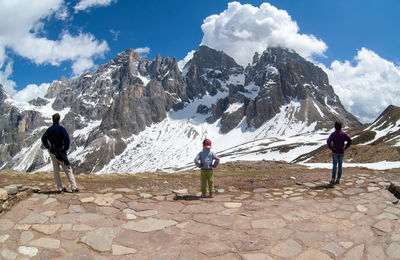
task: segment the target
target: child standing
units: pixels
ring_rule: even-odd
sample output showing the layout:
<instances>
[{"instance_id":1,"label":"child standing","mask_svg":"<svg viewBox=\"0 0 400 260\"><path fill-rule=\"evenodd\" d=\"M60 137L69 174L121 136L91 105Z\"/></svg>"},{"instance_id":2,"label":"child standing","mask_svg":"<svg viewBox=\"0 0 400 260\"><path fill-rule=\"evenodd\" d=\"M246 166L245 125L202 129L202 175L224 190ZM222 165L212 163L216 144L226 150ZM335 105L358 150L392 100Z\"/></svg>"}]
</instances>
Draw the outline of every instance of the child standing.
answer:
<instances>
[{"instance_id":1,"label":"child standing","mask_svg":"<svg viewBox=\"0 0 400 260\"><path fill-rule=\"evenodd\" d=\"M209 189L209 197L212 198L215 191L214 188L214 181L213 168L216 168L218 165L220 160L216 154L210 150L211 148L211 140L205 139L203 142L203 150L195 157L194 162L197 167L201 168L201 196L202 198L206 197L206 185L208 181Z\"/></svg>"}]
</instances>

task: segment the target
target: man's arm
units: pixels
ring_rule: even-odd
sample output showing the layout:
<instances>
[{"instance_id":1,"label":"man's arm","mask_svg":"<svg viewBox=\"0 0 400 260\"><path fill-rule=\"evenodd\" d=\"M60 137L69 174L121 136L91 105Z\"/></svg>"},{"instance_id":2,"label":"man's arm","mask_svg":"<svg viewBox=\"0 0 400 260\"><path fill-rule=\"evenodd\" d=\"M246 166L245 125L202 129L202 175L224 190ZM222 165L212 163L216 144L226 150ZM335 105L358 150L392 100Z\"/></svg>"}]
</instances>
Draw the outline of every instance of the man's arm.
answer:
<instances>
[{"instance_id":1,"label":"man's arm","mask_svg":"<svg viewBox=\"0 0 400 260\"><path fill-rule=\"evenodd\" d=\"M68 134L65 128L64 127L62 131L64 142L63 141L64 145L64 150L67 151L69 149L70 145L70 139Z\"/></svg>"},{"instance_id":2,"label":"man's arm","mask_svg":"<svg viewBox=\"0 0 400 260\"><path fill-rule=\"evenodd\" d=\"M48 136L47 138L48 134L48 130L46 130L46 131L42 137L41 140L43 144L46 149L50 149L49 141L48 140Z\"/></svg>"}]
</instances>

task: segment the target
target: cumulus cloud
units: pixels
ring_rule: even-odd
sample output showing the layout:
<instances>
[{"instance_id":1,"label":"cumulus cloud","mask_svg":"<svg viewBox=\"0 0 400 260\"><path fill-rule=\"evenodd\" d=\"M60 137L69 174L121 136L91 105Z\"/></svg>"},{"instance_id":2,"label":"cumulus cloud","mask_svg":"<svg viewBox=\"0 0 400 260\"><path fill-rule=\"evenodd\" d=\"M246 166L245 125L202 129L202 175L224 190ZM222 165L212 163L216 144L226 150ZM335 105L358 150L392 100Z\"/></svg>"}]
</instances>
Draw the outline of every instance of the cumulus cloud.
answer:
<instances>
[{"instance_id":1,"label":"cumulus cloud","mask_svg":"<svg viewBox=\"0 0 400 260\"><path fill-rule=\"evenodd\" d=\"M400 68L393 63L387 60L382 58L374 52L365 48L361 48L358 52L353 61L334 61L331 65L329 69L325 68L329 76L330 82L336 92L339 96L345 108L359 118L362 122L367 123L371 122L376 119L383 110L390 104L400 106Z\"/></svg>"},{"instance_id":2,"label":"cumulus cloud","mask_svg":"<svg viewBox=\"0 0 400 260\"><path fill-rule=\"evenodd\" d=\"M327 47L325 43L312 35L300 34L298 25L285 10L280 10L268 3L264 3L259 7L255 7L249 4L242 5L238 2L230 2L226 10L218 15L212 15L206 18L201 28L204 34L201 44L223 51L234 58L240 64L244 66L251 62L255 52L262 52L269 47L282 47L292 49L305 58L311 59L313 55L323 55Z\"/></svg>"},{"instance_id":3,"label":"cumulus cloud","mask_svg":"<svg viewBox=\"0 0 400 260\"><path fill-rule=\"evenodd\" d=\"M116 2L116 0L82 0L77 3L78 4L74 7L75 11L76 12L83 11L93 7L105 6L109 6L110 5L114 2Z\"/></svg>"},{"instance_id":4,"label":"cumulus cloud","mask_svg":"<svg viewBox=\"0 0 400 260\"><path fill-rule=\"evenodd\" d=\"M4 71L1 71L0 69L0 84L2 84L4 89L8 94L13 95L16 93L15 87L16 85L14 81L8 79L10 75L11 75L13 71L12 62L9 62L5 67ZM0 67L1 69L1 65Z\"/></svg>"},{"instance_id":5,"label":"cumulus cloud","mask_svg":"<svg viewBox=\"0 0 400 260\"><path fill-rule=\"evenodd\" d=\"M52 40L45 37L44 25L43 21L53 19L66 19L68 15L67 9L63 0L15 0L11 1L0 1L0 71L4 70L4 65L8 59L8 64L12 64L12 60L6 56L6 50L11 51L20 56L26 58L39 65L45 64L49 64L57 66L66 61L72 62L73 75L78 75L85 71L94 67L93 59L97 57L102 57L105 52L109 50L107 42L98 40L91 34L82 32L77 35L72 35L67 31L62 31L58 40ZM10 94L15 86L12 81L8 80L9 73L3 71L1 82Z\"/></svg>"},{"instance_id":6,"label":"cumulus cloud","mask_svg":"<svg viewBox=\"0 0 400 260\"><path fill-rule=\"evenodd\" d=\"M140 47L142 48L137 48L133 50L138 53L140 55L144 55L150 53L151 49L148 47Z\"/></svg>"},{"instance_id":7,"label":"cumulus cloud","mask_svg":"<svg viewBox=\"0 0 400 260\"><path fill-rule=\"evenodd\" d=\"M30 84L23 89L17 92L16 93L13 97L14 100L22 102L27 102L35 98L39 97L43 98L48 89L50 85L51 84L45 83L44 83L39 86L35 84Z\"/></svg>"}]
</instances>

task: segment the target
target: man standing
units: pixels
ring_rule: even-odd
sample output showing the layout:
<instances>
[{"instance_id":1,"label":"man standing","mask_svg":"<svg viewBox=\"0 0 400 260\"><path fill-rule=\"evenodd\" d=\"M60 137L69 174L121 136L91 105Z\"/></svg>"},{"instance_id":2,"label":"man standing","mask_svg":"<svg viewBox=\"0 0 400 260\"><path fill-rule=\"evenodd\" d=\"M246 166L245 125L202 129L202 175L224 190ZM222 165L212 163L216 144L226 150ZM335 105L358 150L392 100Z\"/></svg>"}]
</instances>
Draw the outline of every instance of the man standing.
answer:
<instances>
[{"instance_id":1,"label":"man standing","mask_svg":"<svg viewBox=\"0 0 400 260\"><path fill-rule=\"evenodd\" d=\"M71 185L72 192L78 192L79 190L77 187L70 163L67 157L67 151L70 145L70 139L68 134L66 130L63 126L59 125L60 119L60 115L57 113L52 116L53 124L51 127L49 127L42 137L42 142L46 149L49 149L49 152L53 165L54 176L58 190L58 192L66 191L66 188L63 187L59 172L60 170L59 166L61 166L66 174Z\"/></svg>"},{"instance_id":2,"label":"man standing","mask_svg":"<svg viewBox=\"0 0 400 260\"><path fill-rule=\"evenodd\" d=\"M329 148L332 152L333 165L332 172L332 177L330 183L331 185L335 184L339 184L342 173L342 166L344 155L344 151L350 146L352 141L348 134L341 130L343 125L339 122L335 122L335 131L331 134L327 140L327 144ZM335 182L336 172L337 167L338 168L337 177ZM346 145L343 144L346 142Z\"/></svg>"}]
</instances>

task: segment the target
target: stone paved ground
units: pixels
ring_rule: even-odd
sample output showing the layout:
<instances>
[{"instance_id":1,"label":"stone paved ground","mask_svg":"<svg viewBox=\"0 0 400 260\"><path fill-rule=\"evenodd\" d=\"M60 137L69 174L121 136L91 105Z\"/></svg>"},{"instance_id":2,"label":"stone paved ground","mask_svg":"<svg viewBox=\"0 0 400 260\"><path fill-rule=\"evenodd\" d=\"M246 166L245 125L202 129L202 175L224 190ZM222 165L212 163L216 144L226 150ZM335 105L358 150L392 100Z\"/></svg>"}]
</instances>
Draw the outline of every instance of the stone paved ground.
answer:
<instances>
[{"instance_id":1,"label":"stone paved ground","mask_svg":"<svg viewBox=\"0 0 400 260\"><path fill-rule=\"evenodd\" d=\"M384 177L365 174L359 174L344 179L340 185L328 189L325 182L304 183L278 189L259 188L249 192L241 191L231 187L212 198L200 199L181 190L177 197L169 190L141 194L125 187L105 189L92 192L53 194L34 194L0 216L0 259L198 259L244 259L248 260L269 259L400 259L400 203L387 189L389 182Z\"/></svg>"}]
</instances>

